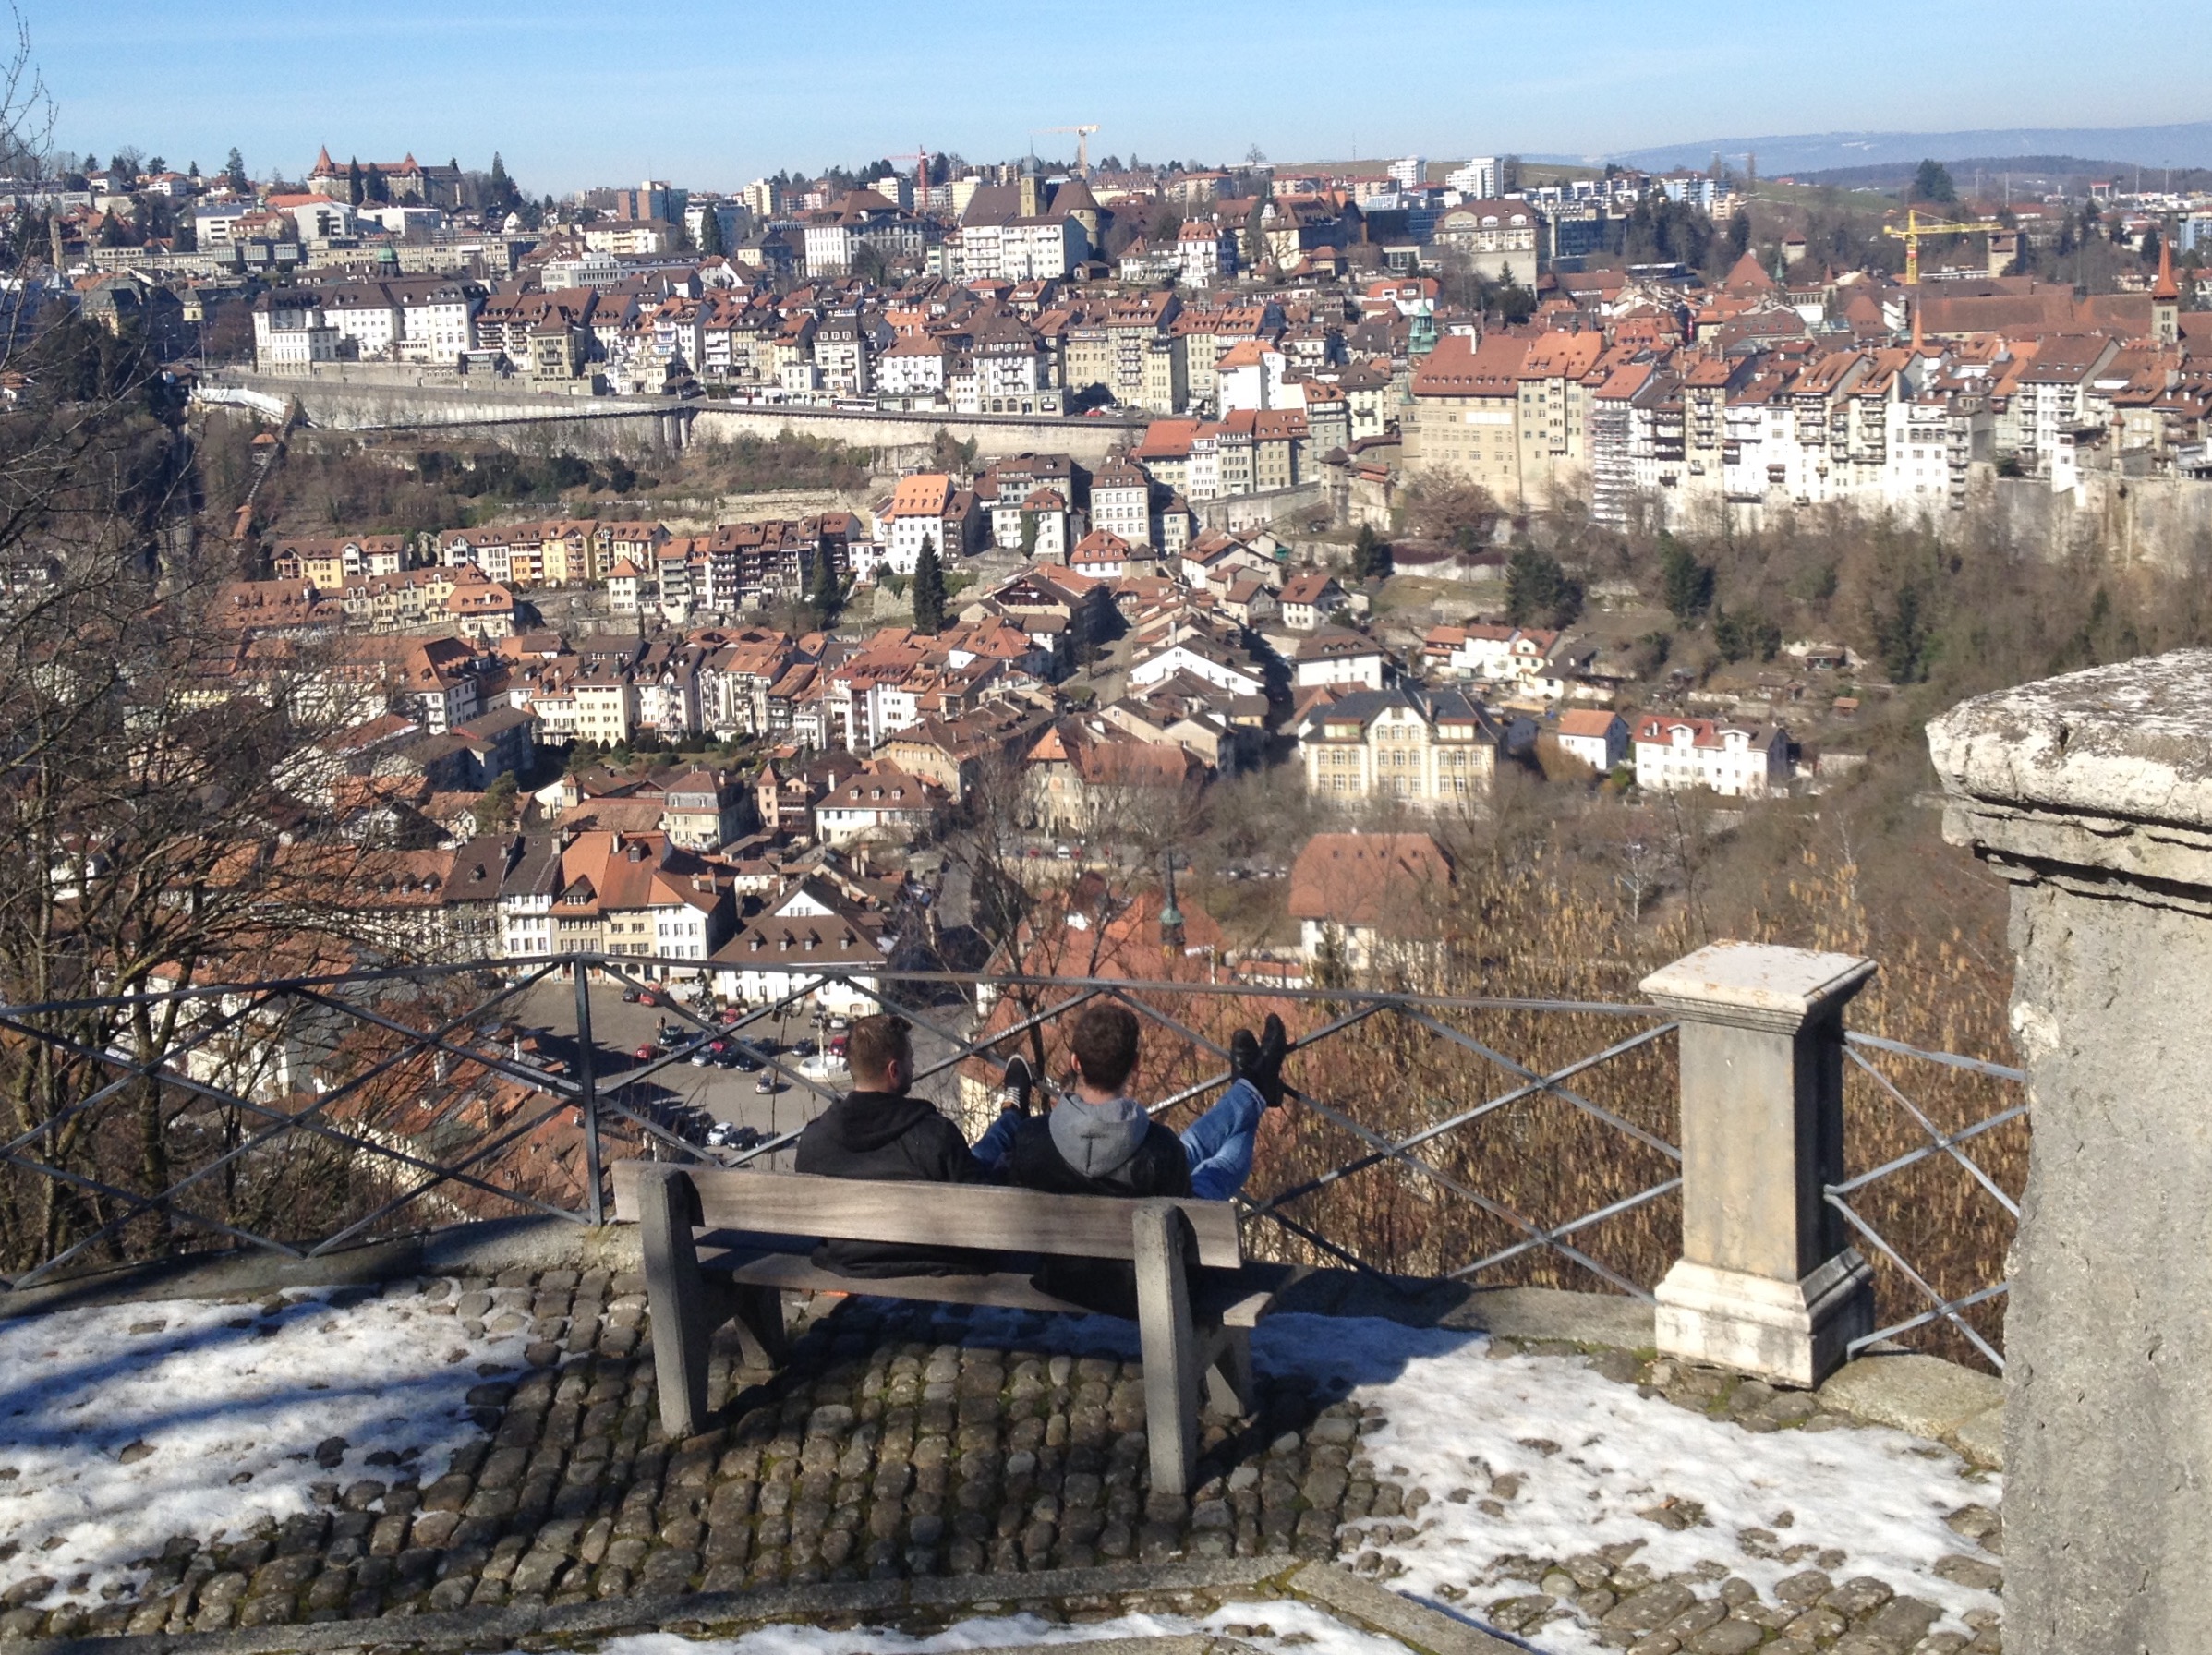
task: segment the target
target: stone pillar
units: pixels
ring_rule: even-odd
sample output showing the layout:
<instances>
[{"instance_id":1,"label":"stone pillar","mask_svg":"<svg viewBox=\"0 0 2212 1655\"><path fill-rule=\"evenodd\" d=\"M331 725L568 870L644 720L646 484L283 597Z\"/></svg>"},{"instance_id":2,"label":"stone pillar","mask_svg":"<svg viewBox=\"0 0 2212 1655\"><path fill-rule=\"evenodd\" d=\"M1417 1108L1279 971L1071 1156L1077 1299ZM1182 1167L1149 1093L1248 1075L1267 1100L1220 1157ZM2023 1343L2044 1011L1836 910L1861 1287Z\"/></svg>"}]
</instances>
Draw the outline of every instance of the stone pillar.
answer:
<instances>
[{"instance_id":1,"label":"stone pillar","mask_svg":"<svg viewBox=\"0 0 2212 1655\"><path fill-rule=\"evenodd\" d=\"M1845 1239L1841 1217L1824 1200L1823 1188L1842 1176L1842 1008L1874 972L1874 962L1858 957L1723 941L1699 950L1645 979L1642 989L1680 1021L1680 1135L1683 1153L1683 1255L1657 1288L1657 1345L1663 1353L1745 1371L1798 1387L1816 1384L1844 1359L1849 1340L1872 1332L1871 1267Z\"/></svg>"},{"instance_id":2,"label":"stone pillar","mask_svg":"<svg viewBox=\"0 0 2212 1655\"><path fill-rule=\"evenodd\" d=\"M2033 1143L2006 1317L2006 1646L2028 1655L2081 1655L2206 1648L2212 1619L2212 651L2194 650L2069 675L1963 704L1929 726L1929 748L1946 792L1945 833L2013 882L2011 928L2016 961L2011 1023L2028 1081Z\"/></svg>"}]
</instances>

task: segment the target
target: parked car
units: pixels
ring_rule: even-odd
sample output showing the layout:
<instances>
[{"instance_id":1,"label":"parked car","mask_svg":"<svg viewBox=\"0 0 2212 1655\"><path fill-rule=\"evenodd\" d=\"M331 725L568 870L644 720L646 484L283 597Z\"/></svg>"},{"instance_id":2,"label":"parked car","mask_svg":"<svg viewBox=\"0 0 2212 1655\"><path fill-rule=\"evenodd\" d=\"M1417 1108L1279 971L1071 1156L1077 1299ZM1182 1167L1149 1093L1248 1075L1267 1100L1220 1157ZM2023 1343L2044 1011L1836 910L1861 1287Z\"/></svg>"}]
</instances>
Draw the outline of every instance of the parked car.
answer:
<instances>
[{"instance_id":1,"label":"parked car","mask_svg":"<svg viewBox=\"0 0 2212 1655\"><path fill-rule=\"evenodd\" d=\"M818 1049L816 1042L811 1038L804 1038L793 1044L790 1049L792 1055L802 1057L810 1057L817 1055Z\"/></svg>"},{"instance_id":2,"label":"parked car","mask_svg":"<svg viewBox=\"0 0 2212 1655\"><path fill-rule=\"evenodd\" d=\"M781 1080L773 1071L762 1073L755 1084L755 1094L771 1095L780 1091L782 1087Z\"/></svg>"},{"instance_id":3,"label":"parked car","mask_svg":"<svg viewBox=\"0 0 2212 1655\"><path fill-rule=\"evenodd\" d=\"M634 1054L635 1060L641 1064L648 1062L660 1055L656 1047L648 1044L643 1044L636 1048Z\"/></svg>"},{"instance_id":4,"label":"parked car","mask_svg":"<svg viewBox=\"0 0 2212 1655\"><path fill-rule=\"evenodd\" d=\"M623 992L622 998L626 1003L638 1003L641 997L641 991L634 987L625 987Z\"/></svg>"}]
</instances>

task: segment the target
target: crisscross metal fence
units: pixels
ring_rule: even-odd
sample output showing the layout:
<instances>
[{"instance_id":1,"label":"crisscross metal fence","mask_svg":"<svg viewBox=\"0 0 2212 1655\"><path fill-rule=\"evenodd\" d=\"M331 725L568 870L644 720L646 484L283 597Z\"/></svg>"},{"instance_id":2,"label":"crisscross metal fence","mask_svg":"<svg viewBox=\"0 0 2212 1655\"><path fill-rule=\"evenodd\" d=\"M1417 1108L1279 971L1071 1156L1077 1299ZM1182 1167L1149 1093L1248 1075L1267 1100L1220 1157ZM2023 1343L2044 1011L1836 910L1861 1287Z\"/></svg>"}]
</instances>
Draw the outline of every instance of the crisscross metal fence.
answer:
<instances>
[{"instance_id":1,"label":"crisscross metal fence","mask_svg":"<svg viewBox=\"0 0 2212 1655\"><path fill-rule=\"evenodd\" d=\"M896 1009L915 1028L918 1090L980 1127L1004 1062L1019 1049L1054 1071L1053 1045L1068 1014L1101 998L1129 1007L1148 1029L1144 1074L1154 1116L1179 1124L1229 1083L1229 1032L1276 1010L1296 1037L1285 1109L1272 1113L1242 1204L1254 1252L1446 1281L1541 1281L1646 1298L1680 1249L1681 1152L1675 1143L1674 1022L1652 1005L1438 996L1348 987L833 968L786 976L779 997L736 1008L677 997L668 979L705 982L697 962L593 953L181 986L0 1008L0 1072L14 1116L0 1142L0 1238L6 1287L26 1288L90 1264L237 1247L308 1258L363 1241L467 1219L527 1214L595 1225L608 1218L608 1164L636 1154L741 1166L780 1165L803 1125L842 1089L842 1074L791 1038L793 1019L824 1034L823 1003ZM1996 1259L2018 1217L2015 1200L1970 1152L2024 1115L2016 1096L1952 1127L1963 1103L2018 1089L2020 1071L1851 1033L1846 1054L1875 1104L1926 1138L1835 1182L1826 1195L1885 1275L1882 1339L1954 1335L1998 1366L2001 1344L1984 1311L2006 1287L1915 1261L1930 1238L1893 1197L1937 1166L1960 1174L1984 1202ZM1948 1087L1940 1111L1914 1099L1888 1070L1931 1064Z\"/></svg>"},{"instance_id":2,"label":"crisscross metal fence","mask_svg":"<svg viewBox=\"0 0 2212 1655\"><path fill-rule=\"evenodd\" d=\"M2025 1138L2027 1105L2024 1070L1981 1059L1923 1050L1863 1032L1847 1031L1844 1050L1851 1076L1866 1081L1871 1108L1892 1110L1926 1139L1826 1188L1825 1197L1881 1269L1909 1291L1908 1304L1926 1305L1855 1343L1854 1350L1939 1326L1949 1330L1995 1369L2003 1371L2000 1323L1969 1315L1980 1306L1994 1310L2010 1287L2003 1277L1948 1287L1939 1284L1926 1260L1916 1265L1911 1240L1901 1233L1915 1217L1923 1238L1931 1222L1979 1224L2009 1243L2021 1217L2018 1200L1968 1148L1988 1146L2008 1127ZM1966 1119L1956 1128L1942 1127L1930 1108L1908 1094L1878 1058L1901 1070L1917 1067L1952 1081L1946 1102ZM1935 1206L1916 1199L1909 1183L1915 1173L1956 1169L1948 1190L1954 1201ZM1886 1219L1889 1233L1878 1226L1872 1202L1886 1191L1897 1196Z\"/></svg>"}]
</instances>

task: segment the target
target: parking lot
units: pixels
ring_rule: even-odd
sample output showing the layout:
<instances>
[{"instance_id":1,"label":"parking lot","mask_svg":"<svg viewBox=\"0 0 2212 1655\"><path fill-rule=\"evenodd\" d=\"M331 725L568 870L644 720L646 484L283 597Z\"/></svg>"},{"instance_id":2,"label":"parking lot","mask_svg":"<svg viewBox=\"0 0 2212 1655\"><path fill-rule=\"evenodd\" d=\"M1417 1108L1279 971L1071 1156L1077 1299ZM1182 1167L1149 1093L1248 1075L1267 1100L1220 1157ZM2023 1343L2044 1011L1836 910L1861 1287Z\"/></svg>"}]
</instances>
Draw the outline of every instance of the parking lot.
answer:
<instances>
[{"instance_id":1,"label":"parking lot","mask_svg":"<svg viewBox=\"0 0 2212 1655\"><path fill-rule=\"evenodd\" d=\"M776 1016L756 1018L743 1025L741 1037L792 1071L803 1071L811 1086L773 1074L765 1066L756 1072L683 1061L666 1064L641 1079L629 1079L659 1059L653 1042L663 1020L680 1025L682 1042L697 1033L695 1024L642 1000L626 1001L619 985L594 984L590 1003L599 1094L650 1119L678 1121L690 1109L696 1128L713 1122L751 1129L772 1138L802 1128L852 1084L841 1061L826 1057L802 1059L792 1049L804 1041L824 1044L836 1033L811 1004L791 1006ZM572 1048L576 1028L574 985L550 977L510 1003L514 1021ZM957 1076L949 1069L915 1088L949 1113L957 1091ZM925 1069L952 1049L947 1042L917 1024L914 1033L917 1066ZM924 1013L931 1021L957 1033L965 1023L965 1007L949 1004Z\"/></svg>"}]
</instances>

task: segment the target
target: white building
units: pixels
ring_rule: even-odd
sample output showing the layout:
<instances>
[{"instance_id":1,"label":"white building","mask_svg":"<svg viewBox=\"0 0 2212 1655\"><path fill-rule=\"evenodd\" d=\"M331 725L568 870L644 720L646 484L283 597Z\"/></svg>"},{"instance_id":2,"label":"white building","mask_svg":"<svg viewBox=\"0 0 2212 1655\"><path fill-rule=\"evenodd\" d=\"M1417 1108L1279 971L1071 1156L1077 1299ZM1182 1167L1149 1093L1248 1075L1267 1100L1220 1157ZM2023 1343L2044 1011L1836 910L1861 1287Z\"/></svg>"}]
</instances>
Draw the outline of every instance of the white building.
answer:
<instances>
[{"instance_id":1,"label":"white building","mask_svg":"<svg viewBox=\"0 0 2212 1655\"><path fill-rule=\"evenodd\" d=\"M1789 773L1789 738L1785 729L1773 725L1751 726L1707 719L1668 716L1649 716L1638 722L1633 740L1638 786L1658 791L1684 791L1702 787L1729 797L1760 797L1785 785Z\"/></svg>"},{"instance_id":2,"label":"white building","mask_svg":"<svg viewBox=\"0 0 2212 1655\"><path fill-rule=\"evenodd\" d=\"M1626 759L1629 744L1628 724L1619 715L1605 710L1573 710L1561 713L1553 732L1562 753L1589 766L1602 775L1608 773Z\"/></svg>"},{"instance_id":3,"label":"white building","mask_svg":"<svg viewBox=\"0 0 2212 1655\"><path fill-rule=\"evenodd\" d=\"M1500 170L1498 158L1494 156L1474 157L1446 175L1445 185L1447 190L1466 199L1489 199L1496 198L1500 191Z\"/></svg>"},{"instance_id":4,"label":"white building","mask_svg":"<svg viewBox=\"0 0 2212 1655\"><path fill-rule=\"evenodd\" d=\"M946 548L944 520L954 491L951 478L945 474L921 473L901 477L886 514L881 566L897 574L913 575L925 540L932 544L941 561L960 556L961 548Z\"/></svg>"},{"instance_id":5,"label":"white building","mask_svg":"<svg viewBox=\"0 0 2212 1655\"><path fill-rule=\"evenodd\" d=\"M327 319L318 296L308 291L277 289L262 294L254 301L253 313L257 371L306 373L315 365L338 360L340 333Z\"/></svg>"},{"instance_id":6,"label":"white building","mask_svg":"<svg viewBox=\"0 0 2212 1655\"><path fill-rule=\"evenodd\" d=\"M849 903L819 881L806 880L792 888L713 954L712 967L716 990L723 1001L761 1006L809 992L826 1009L840 1015L864 1014L877 1009L864 991L876 988L875 973L861 974L863 968L880 967L886 951L880 922ZM823 972L840 969L854 972L852 983L824 981Z\"/></svg>"}]
</instances>

